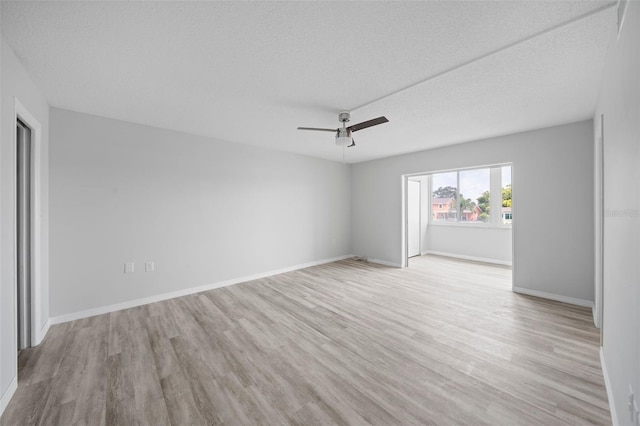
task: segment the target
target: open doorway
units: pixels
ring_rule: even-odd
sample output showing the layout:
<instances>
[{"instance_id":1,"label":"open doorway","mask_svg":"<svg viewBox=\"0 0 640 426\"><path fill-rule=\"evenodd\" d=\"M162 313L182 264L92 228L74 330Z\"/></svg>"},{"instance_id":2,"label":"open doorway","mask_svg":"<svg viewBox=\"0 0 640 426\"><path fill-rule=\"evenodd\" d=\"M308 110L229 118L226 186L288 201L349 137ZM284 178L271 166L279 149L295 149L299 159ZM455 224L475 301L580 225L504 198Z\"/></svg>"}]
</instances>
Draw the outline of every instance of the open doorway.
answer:
<instances>
[{"instance_id":1,"label":"open doorway","mask_svg":"<svg viewBox=\"0 0 640 426\"><path fill-rule=\"evenodd\" d=\"M41 125L19 101L15 99L15 184L14 248L16 253L14 267L14 294L16 343L18 352L23 349L38 345L46 332L49 323L42 324L44 302L42 296L42 245L41 173Z\"/></svg>"},{"instance_id":2,"label":"open doorway","mask_svg":"<svg viewBox=\"0 0 640 426\"><path fill-rule=\"evenodd\" d=\"M404 198L404 267L410 267L420 261L420 256L437 256L482 263L510 269L513 264L513 231L512 164L498 164L487 166L449 170L441 170L403 176L405 185Z\"/></svg>"}]
</instances>

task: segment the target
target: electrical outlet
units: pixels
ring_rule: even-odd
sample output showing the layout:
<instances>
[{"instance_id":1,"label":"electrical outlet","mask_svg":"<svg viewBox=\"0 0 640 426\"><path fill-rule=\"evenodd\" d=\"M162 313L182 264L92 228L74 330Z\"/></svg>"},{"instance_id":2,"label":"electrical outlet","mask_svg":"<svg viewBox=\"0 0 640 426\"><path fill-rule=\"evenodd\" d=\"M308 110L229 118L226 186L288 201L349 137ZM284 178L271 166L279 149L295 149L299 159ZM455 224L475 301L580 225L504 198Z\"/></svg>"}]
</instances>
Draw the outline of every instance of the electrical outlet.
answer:
<instances>
[{"instance_id":1,"label":"electrical outlet","mask_svg":"<svg viewBox=\"0 0 640 426\"><path fill-rule=\"evenodd\" d=\"M124 264L124 272L125 274L134 272L134 262L128 262Z\"/></svg>"},{"instance_id":2,"label":"electrical outlet","mask_svg":"<svg viewBox=\"0 0 640 426\"><path fill-rule=\"evenodd\" d=\"M155 268L154 261L146 261L145 264L145 272L153 272Z\"/></svg>"}]
</instances>

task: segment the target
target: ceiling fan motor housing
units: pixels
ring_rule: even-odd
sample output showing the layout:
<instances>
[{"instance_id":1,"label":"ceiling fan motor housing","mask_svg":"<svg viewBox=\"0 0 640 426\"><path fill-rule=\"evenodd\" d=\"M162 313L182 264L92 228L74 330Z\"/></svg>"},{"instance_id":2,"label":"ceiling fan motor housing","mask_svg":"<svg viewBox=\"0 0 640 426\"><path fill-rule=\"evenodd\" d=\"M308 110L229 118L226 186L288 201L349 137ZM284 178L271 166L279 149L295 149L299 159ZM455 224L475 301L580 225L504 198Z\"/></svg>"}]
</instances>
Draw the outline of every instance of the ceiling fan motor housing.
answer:
<instances>
[{"instance_id":1,"label":"ceiling fan motor housing","mask_svg":"<svg viewBox=\"0 0 640 426\"><path fill-rule=\"evenodd\" d=\"M342 128L337 130L336 137L336 145L341 146L347 146L351 144L352 142L351 133L348 129L344 128Z\"/></svg>"},{"instance_id":2,"label":"ceiling fan motor housing","mask_svg":"<svg viewBox=\"0 0 640 426\"><path fill-rule=\"evenodd\" d=\"M351 121L350 120L350 112L346 111L343 111L339 113L339 121L343 123Z\"/></svg>"},{"instance_id":3,"label":"ceiling fan motor housing","mask_svg":"<svg viewBox=\"0 0 640 426\"><path fill-rule=\"evenodd\" d=\"M343 127L338 129L336 135L336 145L341 146L346 146L351 145L352 141L351 137L350 130L345 127L345 123L350 121L350 112L346 111L340 112L338 117L339 121L343 123Z\"/></svg>"}]
</instances>

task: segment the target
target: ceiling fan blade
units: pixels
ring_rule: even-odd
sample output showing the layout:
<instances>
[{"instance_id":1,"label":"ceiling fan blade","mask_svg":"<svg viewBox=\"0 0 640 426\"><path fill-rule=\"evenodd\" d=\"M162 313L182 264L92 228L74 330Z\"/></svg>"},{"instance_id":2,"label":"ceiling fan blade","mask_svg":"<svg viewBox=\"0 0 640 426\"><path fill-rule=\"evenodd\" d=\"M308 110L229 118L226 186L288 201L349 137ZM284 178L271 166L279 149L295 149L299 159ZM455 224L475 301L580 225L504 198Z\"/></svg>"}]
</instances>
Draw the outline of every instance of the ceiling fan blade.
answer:
<instances>
[{"instance_id":1,"label":"ceiling fan blade","mask_svg":"<svg viewBox=\"0 0 640 426\"><path fill-rule=\"evenodd\" d=\"M338 129L317 128L310 127L299 127L296 129L301 130L322 131L330 132L334 132L334 133L338 131Z\"/></svg>"},{"instance_id":2,"label":"ceiling fan blade","mask_svg":"<svg viewBox=\"0 0 640 426\"><path fill-rule=\"evenodd\" d=\"M360 130L377 125L385 123L389 121L386 117L382 116L377 118L376 118L360 123L347 127L351 132L354 132Z\"/></svg>"},{"instance_id":3,"label":"ceiling fan blade","mask_svg":"<svg viewBox=\"0 0 640 426\"><path fill-rule=\"evenodd\" d=\"M356 146L355 141L352 137L352 143L346 147L351 147Z\"/></svg>"}]
</instances>

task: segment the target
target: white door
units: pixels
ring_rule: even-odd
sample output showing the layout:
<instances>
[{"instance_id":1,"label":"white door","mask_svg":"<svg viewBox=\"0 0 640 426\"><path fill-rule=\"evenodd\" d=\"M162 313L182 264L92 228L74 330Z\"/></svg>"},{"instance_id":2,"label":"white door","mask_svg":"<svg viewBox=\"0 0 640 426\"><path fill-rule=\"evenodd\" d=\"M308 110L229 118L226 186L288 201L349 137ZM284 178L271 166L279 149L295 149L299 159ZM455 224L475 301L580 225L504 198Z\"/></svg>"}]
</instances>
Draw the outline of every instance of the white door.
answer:
<instances>
[{"instance_id":1,"label":"white door","mask_svg":"<svg viewBox=\"0 0 640 426\"><path fill-rule=\"evenodd\" d=\"M408 257L411 257L420 255L420 242L421 238L420 231L420 218L421 214L420 209L420 199L421 185L419 181L414 181L408 180L408 204L407 218L408 230Z\"/></svg>"}]
</instances>

